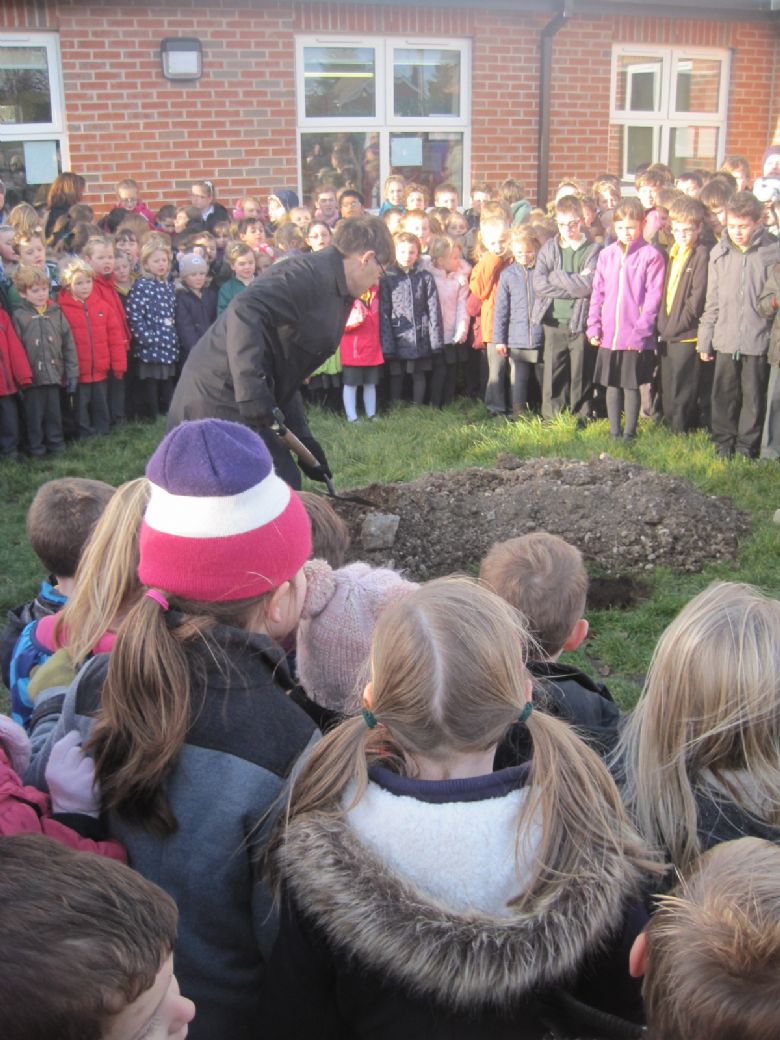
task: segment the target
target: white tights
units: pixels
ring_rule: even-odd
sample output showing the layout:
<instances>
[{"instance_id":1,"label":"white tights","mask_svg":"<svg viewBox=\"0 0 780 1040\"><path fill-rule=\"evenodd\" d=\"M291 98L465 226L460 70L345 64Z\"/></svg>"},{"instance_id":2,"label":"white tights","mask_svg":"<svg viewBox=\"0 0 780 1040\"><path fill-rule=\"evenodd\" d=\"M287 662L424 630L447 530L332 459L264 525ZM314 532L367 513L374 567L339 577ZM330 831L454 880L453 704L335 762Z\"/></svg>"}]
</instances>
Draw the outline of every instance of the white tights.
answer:
<instances>
[{"instance_id":1,"label":"white tights","mask_svg":"<svg viewBox=\"0 0 780 1040\"><path fill-rule=\"evenodd\" d=\"M342 389L343 391L343 402L347 418L351 422L357 421L357 393L358 387L344 385ZM376 413L376 386L372 384L366 384L362 386L363 394L363 404L367 418L373 418Z\"/></svg>"}]
</instances>

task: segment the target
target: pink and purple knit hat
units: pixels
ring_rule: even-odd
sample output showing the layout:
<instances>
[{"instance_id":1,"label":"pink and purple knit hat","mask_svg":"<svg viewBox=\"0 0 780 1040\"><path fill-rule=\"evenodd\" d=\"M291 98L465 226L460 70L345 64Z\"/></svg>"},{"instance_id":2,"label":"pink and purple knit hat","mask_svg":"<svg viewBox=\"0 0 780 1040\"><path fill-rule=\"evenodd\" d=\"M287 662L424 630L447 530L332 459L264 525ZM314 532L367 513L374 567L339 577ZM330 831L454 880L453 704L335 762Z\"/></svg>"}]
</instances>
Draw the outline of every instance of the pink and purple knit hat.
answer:
<instances>
[{"instance_id":1,"label":"pink and purple knit hat","mask_svg":"<svg viewBox=\"0 0 780 1040\"><path fill-rule=\"evenodd\" d=\"M179 597L204 602L232 601L261 595L278 587L298 572L311 553L311 534L309 518L297 494L274 472L270 455L261 437L244 425L216 419L184 422L165 437L147 464L146 475L151 485L150 499L141 528L138 575L142 583Z\"/></svg>"}]
</instances>

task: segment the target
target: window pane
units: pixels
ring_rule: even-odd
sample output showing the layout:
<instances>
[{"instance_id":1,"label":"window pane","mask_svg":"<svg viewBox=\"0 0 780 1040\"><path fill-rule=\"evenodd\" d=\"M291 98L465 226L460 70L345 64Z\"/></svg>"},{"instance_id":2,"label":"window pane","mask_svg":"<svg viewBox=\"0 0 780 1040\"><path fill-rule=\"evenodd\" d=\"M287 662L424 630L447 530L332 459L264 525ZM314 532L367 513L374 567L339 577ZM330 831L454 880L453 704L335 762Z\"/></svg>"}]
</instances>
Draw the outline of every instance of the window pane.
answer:
<instances>
[{"instance_id":1,"label":"window pane","mask_svg":"<svg viewBox=\"0 0 780 1040\"><path fill-rule=\"evenodd\" d=\"M51 123L52 115L47 54L46 48L0 47L0 124L41 123Z\"/></svg>"},{"instance_id":2,"label":"window pane","mask_svg":"<svg viewBox=\"0 0 780 1040\"><path fill-rule=\"evenodd\" d=\"M325 187L330 187L338 191L346 187L358 189L364 197L367 209L381 205L379 178L379 133L357 133L301 133L301 155L303 198L315 203L318 192Z\"/></svg>"},{"instance_id":3,"label":"window pane","mask_svg":"<svg viewBox=\"0 0 780 1040\"><path fill-rule=\"evenodd\" d=\"M376 113L375 90L375 57L373 48L327 47L304 47L305 114L308 117L374 117Z\"/></svg>"},{"instance_id":4,"label":"window pane","mask_svg":"<svg viewBox=\"0 0 780 1040\"><path fill-rule=\"evenodd\" d=\"M669 164L677 176L684 170L697 168L715 169L717 165L718 128L712 126L704 127L687 126L670 128Z\"/></svg>"},{"instance_id":5,"label":"window pane","mask_svg":"<svg viewBox=\"0 0 780 1040\"><path fill-rule=\"evenodd\" d=\"M441 115L460 116L460 52L438 49L405 49L395 48L393 62L394 116L399 117L424 117Z\"/></svg>"},{"instance_id":6,"label":"window pane","mask_svg":"<svg viewBox=\"0 0 780 1040\"><path fill-rule=\"evenodd\" d=\"M618 56L615 108L620 111L656 113L660 112L661 100L661 87L663 60L659 57L623 54Z\"/></svg>"},{"instance_id":7,"label":"window pane","mask_svg":"<svg viewBox=\"0 0 780 1040\"><path fill-rule=\"evenodd\" d=\"M0 178L6 186L6 207L10 208L21 202L44 203L51 181L62 169L59 140L29 142L19 141L5 141L0 144Z\"/></svg>"},{"instance_id":8,"label":"window pane","mask_svg":"<svg viewBox=\"0 0 780 1040\"><path fill-rule=\"evenodd\" d=\"M719 107L721 61L717 59L697 59L680 60L677 64L675 107L678 112L718 113Z\"/></svg>"},{"instance_id":9,"label":"window pane","mask_svg":"<svg viewBox=\"0 0 780 1040\"><path fill-rule=\"evenodd\" d=\"M463 199L463 134L451 132L410 132L406 133L390 133L390 163L392 172L402 174L407 181L413 181L424 188L428 196L428 204L432 206L435 189L439 184L447 182L454 184L458 190L459 198Z\"/></svg>"},{"instance_id":10,"label":"window pane","mask_svg":"<svg viewBox=\"0 0 780 1040\"><path fill-rule=\"evenodd\" d=\"M654 162L656 158L654 154L654 127L626 126L623 130L621 146L621 167L624 176L633 176L638 166Z\"/></svg>"}]
</instances>

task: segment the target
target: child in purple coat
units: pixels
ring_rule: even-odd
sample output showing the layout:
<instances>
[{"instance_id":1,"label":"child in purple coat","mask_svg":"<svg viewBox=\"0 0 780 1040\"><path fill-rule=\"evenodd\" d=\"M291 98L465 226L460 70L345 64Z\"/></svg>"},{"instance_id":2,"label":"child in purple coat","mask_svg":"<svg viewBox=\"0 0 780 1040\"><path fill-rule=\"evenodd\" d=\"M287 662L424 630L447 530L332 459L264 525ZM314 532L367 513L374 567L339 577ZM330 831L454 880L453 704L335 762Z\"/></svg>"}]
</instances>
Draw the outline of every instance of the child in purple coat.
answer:
<instances>
[{"instance_id":1,"label":"child in purple coat","mask_svg":"<svg viewBox=\"0 0 780 1040\"><path fill-rule=\"evenodd\" d=\"M640 406L640 385L651 381L656 345L655 324L663 293L665 266L664 255L642 238L644 211L638 199L628 198L614 210L613 226L617 241L599 254L589 309L586 335L590 343L598 349L594 381L606 388L606 401L611 437L621 437L621 413L626 413L622 438L628 442L635 438Z\"/></svg>"}]
</instances>

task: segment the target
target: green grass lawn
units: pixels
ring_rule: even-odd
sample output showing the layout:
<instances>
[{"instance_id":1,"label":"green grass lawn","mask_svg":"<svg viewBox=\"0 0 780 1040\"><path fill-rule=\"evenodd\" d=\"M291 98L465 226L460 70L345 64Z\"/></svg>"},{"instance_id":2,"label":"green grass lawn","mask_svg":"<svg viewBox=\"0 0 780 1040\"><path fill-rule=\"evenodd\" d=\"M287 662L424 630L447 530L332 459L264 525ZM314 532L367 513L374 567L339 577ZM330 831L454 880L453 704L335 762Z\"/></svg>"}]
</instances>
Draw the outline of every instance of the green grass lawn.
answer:
<instances>
[{"instance_id":1,"label":"green grass lawn","mask_svg":"<svg viewBox=\"0 0 780 1040\"><path fill-rule=\"evenodd\" d=\"M717 564L696 575L681 575L662 569L641 572L653 591L650 598L629 610L591 612L591 634L585 646L571 658L581 667L605 680L625 708L635 702L656 638L684 603L713 579L740 580L754 583L773 596L780 596L780 526L773 524L773 512L780 507L780 465L718 459L704 434L680 437L650 423L641 427L637 441L626 446L609 441L607 422L596 422L581 432L567 415L548 425L534 419L515 424L486 420L483 407L461 402L442 412L403 406L374 423L347 424L342 417L315 409L310 417L313 430L326 448L338 491L374 483L410 480L427 472L493 465L499 452L511 452L523 458L542 456L588 459L606 452L657 470L683 476L707 493L730 496L753 516L754 533L742 543L736 564ZM162 421L156 426L130 425L107 438L72 447L60 458L42 462L21 461L3 464L0 473L3 492L0 507L3 535L0 551L0 607L2 611L33 596L41 577L40 566L26 542L24 519L33 494L43 481L65 475L95 477L117 484L142 474L146 460L164 433Z\"/></svg>"}]
</instances>

